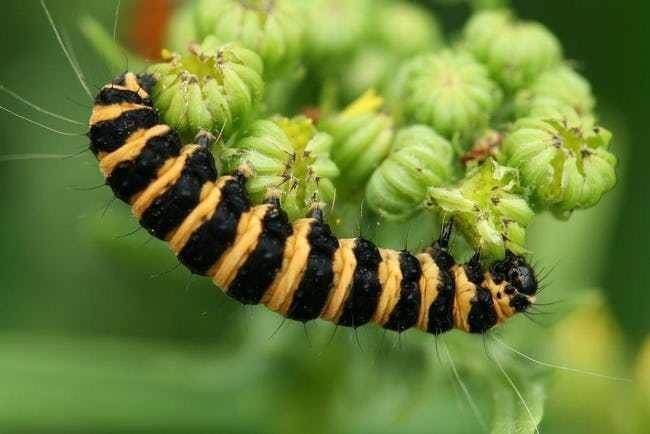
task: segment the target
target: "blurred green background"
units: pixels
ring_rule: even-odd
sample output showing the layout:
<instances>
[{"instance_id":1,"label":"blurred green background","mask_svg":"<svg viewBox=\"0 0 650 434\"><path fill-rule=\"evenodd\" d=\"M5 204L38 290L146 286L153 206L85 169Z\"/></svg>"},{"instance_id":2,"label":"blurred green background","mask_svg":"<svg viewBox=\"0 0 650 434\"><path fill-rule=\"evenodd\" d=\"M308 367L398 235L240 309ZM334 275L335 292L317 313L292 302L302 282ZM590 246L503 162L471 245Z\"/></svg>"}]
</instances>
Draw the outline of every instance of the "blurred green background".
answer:
<instances>
[{"instance_id":1,"label":"blurred green background","mask_svg":"<svg viewBox=\"0 0 650 434\"><path fill-rule=\"evenodd\" d=\"M287 323L259 308L243 308L219 293L206 279L190 279L164 247L139 231L124 237L137 228L126 207L113 202L107 189L87 189L103 182L90 154L62 161L9 161L0 163L0 433L395 433L530 432L529 416L491 358L497 358L520 387L534 417L540 417L544 405L543 433L641 433L650 431L650 300L648 166L650 154L646 101L650 101L647 32L648 6L642 1L519 1L513 6L522 17L540 20L559 36L568 55L591 82L598 97L604 125L615 131L614 151L621 159L619 186L597 208L578 214L565 225L544 217L532 227L531 247L544 266L555 267L542 301L562 301L546 308L552 315L539 317L542 327L518 317L497 336L540 359L634 379L628 384L540 367L505 350L493 340L453 333L439 340L412 331L400 337L365 328L356 333L319 322L306 326ZM3 0L0 17L2 62L0 82L35 102L74 119L86 120L90 107L58 47L36 0ZM53 0L49 4L95 88L111 78L77 31L80 16L91 14L110 27L114 8L113 1ZM57 136L0 113L0 155L31 153L72 153L85 147L85 139ZM429 2L448 32L460 28L470 11L463 2ZM59 127L82 132L84 128L55 123ZM5 96L1 104L18 107Z\"/></svg>"}]
</instances>

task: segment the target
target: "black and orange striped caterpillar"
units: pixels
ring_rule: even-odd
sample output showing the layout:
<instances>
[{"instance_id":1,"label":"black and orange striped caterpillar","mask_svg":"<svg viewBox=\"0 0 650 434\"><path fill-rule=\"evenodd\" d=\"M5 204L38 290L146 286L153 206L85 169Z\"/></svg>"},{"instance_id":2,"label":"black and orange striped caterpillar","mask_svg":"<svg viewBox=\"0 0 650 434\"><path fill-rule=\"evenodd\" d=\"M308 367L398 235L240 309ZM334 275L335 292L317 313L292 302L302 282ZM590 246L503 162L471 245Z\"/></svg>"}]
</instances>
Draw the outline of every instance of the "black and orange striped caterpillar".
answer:
<instances>
[{"instance_id":1,"label":"black and orange striped caterpillar","mask_svg":"<svg viewBox=\"0 0 650 434\"><path fill-rule=\"evenodd\" d=\"M262 304L289 319L306 322L320 317L341 326L358 327L370 322L398 332L414 327L433 334L441 334L454 328L471 333L483 333L517 313L526 311L534 302L538 286L534 271L524 258L509 252L504 260L495 263L487 270L482 269L477 253L467 264L457 264L448 249L452 225L447 223L435 245L415 257L407 251L383 249L362 238L339 239L332 234L319 209L315 207L310 216L290 223L277 198L270 197L264 204L253 206L248 199L244 184L251 171L242 168L232 175L218 176L214 159L209 149L209 136L199 136L194 144L183 146L177 132L161 123L149 95L155 82L152 76L127 73L102 88L97 97L90 121L90 148L97 158L103 175L117 197L130 205L141 225L152 235L168 243L180 262L195 274L209 276L226 294L244 304Z\"/></svg>"}]
</instances>

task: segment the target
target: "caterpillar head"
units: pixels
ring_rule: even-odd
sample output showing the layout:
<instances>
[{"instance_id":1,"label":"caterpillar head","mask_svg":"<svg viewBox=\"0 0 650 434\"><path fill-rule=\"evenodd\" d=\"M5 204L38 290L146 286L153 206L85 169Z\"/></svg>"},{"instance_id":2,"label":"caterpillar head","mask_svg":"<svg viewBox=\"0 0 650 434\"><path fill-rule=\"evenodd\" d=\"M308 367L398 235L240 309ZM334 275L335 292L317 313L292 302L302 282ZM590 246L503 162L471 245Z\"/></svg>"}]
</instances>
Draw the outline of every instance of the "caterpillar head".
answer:
<instances>
[{"instance_id":1,"label":"caterpillar head","mask_svg":"<svg viewBox=\"0 0 650 434\"><path fill-rule=\"evenodd\" d=\"M492 293L501 309L507 316L526 311L535 301L535 296L539 287L536 275L532 266L530 266L524 257L517 255L508 250L504 259L494 264L491 268L492 285L489 285Z\"/></svg>"}]
</instances>

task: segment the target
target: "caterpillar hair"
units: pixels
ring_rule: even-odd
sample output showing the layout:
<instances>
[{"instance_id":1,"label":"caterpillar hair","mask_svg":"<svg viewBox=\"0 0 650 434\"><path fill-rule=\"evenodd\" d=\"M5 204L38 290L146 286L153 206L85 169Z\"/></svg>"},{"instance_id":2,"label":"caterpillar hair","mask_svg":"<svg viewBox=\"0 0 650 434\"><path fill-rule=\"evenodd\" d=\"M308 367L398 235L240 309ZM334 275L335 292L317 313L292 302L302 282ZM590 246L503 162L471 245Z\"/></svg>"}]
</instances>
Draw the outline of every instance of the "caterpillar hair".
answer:
<instances>
[{"instance_id":1,"label":"caterpillar hair","mask_svg":"<svg viewBox=\"0 0 650 434\"><path fill-rule=\"evenodd\" d=\"M483 270L477 253L467 264L458 264L448 250L452 224L448 221L436 243L421 254L379 248L364 238L339 239L332 234L320 210L315 208L310 216L290 223L277 198L270 197L261 205L250 204L245 187L250 171L242 169L235 173L219 177L213 157L204 138L184 147L177 132L161 122L149 96L154 82L152 76L127 73L102 88L97 97L90 121L90 149L97 157L101 171L116 197L130 205L141 225L152 235L167 242L181 263L193 273L210 277L226 294L244 304L261 304L289 319L305 322L320 318L342 326L358 327L370 322L399 333L413 327L437 335L455 328L469 333L484 333L519 312L524 312L534 303L538 285L534 271L524 258L508 252L506 258Z\"/></svg>"}]
</instances>

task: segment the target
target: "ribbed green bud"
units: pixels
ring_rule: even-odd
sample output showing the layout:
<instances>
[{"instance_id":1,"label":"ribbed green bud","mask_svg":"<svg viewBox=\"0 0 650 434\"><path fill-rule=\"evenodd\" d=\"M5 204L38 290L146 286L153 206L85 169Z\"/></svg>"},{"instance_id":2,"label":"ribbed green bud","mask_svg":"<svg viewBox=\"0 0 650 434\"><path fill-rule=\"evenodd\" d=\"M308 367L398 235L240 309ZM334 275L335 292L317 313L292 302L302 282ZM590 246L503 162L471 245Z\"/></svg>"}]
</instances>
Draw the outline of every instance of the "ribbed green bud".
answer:
<instances>
[{"instance_id":1,"label":"ribbed green bud","mask_svg":"<svg viewBox=\"0 0 650 434\"><path fill-rule=\"evenodd\" d=\"M375 47L369 46L361 49L342 70L342 79L341 77L342 90L349 101L356 98L370 88L378 89L382 89L386 88L392 78L390 73L394 73L394 69L400 61L398 56L382 47Z\"/></svg>"},{"instance_id":2,"label":"ribbed green bud","mask_svg":"<svg viewBox=\"0 0 650 434\"><path fill-rule=\"evenodd\" d=\"M227 137L237 128L248 122L257 109L263 97L264 83L262 79L263 64L260 58L255 53L236 44L219 45L214 38L208 37L202 45L192 45L187 54L165 53L165 62L152 65L149 70L158 80L153 93L155 105L166 123L173 127L186 139L191 139L202 130L210 131L215 135L223 134Z\"/></svg>"},{"instance_id":3,"label":"ribbed green bud","mask_svg":"<svg viewBox=\"0 0 650 434\"><path fill-rule=\"evenodd\" d=\"M398 111L410 121L429 125L447 138L470 139L488 125L491 116L502 100L502 93L496 84L488 76L487 69L465 52L448 51L416 57L404 65L395 81L395 85L391 93L391 98Z\"/></svg>"},{"instance_id":4,"label":"ribbed green bud","mask_svg":"<svg viewBox=\"0 0 650 434\"><path fill-rule=\"evenodd\" d=\"M222 42L237 42L260 55L264 63L266 75L273 77L296 65L302 52L303 30L304 21L292 0L199 0L196 4L194 11L194 19L200 37L214 36Z\"/></svg>"},{"instance_id":5,"label":"ribbed green bud","mask_svg":"<svg viewBox=\"0 0 650 434\"><path fill-rule=\"evenodd\" d=\"M487 10L476 14L468 21L464 30L464 41L466 46L479 60L487 65L493 77L508 90L513 91L530 84L538 76L543 72L558 64L562 56L562 50L559 42L553 34L540 23L519 21L507 10Z\"/></svg>"},{"instance_id":6,"label":"ribbed green bud","mask_svg":"<svg viewBox=\"0 0 650 434\"><path fill-rule=\"evenodd\" d=\"M523 184L533 193L533 204L542 209L549 209L561 218L567 218L573 210L588 208L596 204L605 192L613 188L616 182L615 168L618 160L608 149L612 137L611 133L602 127L594 126L591 120L582 118L572 109L566 107L561 110L550 108L536 117L525 118L518 121L503 142L501 159L505 164L520 169Z\"/></svg>"},{"instance_id":7,"label":"ribbed green bud","mask_svg":"<svg viewBox=\"0 0 650 434\"><path fill-rule=\"evenodd\" d=\"M386 219L393 220L405 220L418 212L424 204L428 188L440 186L451 181L453 176L453 163L454 151L450 142L436 133L431 128L421 125L417 125L403 128L396 134L391 153L373 173L366 187L366 202L370 209Z\"/></svg>"},{"instance_id":8,"label":"ribbed green bud","mask_svg":"<svg viewBox=\"0 0 650 434\"><path fill-rule=\"evenodd\" d=\"M519 182L518 170L499 165L492 159L488 159L483 164L472 169L458 186L453 188L430 188L428 192L428 206L439 210L447 218L453 218L455 224L461 231L471 246L480 252L484 258L497 259L504 258L506 248L516 253L525 253L525 229L535 216L524 197L524 191Z\"/></svg>"},{"instance_id":9,"label":"ribbed green bud","mask_svg":"<svg viewBox=\"0 0 650 434\"><path fill-rule=\"evenodd\" d=\"M386 89L387 85L394 77L395 71L403 60L417 54L437 49L443 43L440 28L434 16L426 9L410 3L389 1L381 1L375 6L369 33L361 47L343 68L342 89L348 99L356 98L369 88Z\"/></svg>"},{"instance_id":10,"label":"ribbed green bud","mask_svg":"<svg viewBox=\"0 0 650 434\"><path fill-rule=\"evenodd\" d=\"M595 106L595 99L592 93L590 83L568 65L562 65L544 73L529 87L520 91L515 98L516 110L519 117L524 117L546 109L550 106L558 109L565 105L572 108L581 116L590 116Z\"/></svg>"},{"instance_id":11,"label":"ribbed green bud","mask_svg":"<svg viewBox=\"0 0 650 434\"><path fill-rule=\"evenodd\" d=\"M435 18L426 8L407 2L388 0L375 2L373 19L369 31L369 38L374 43L401 57L410 56L440 47L444 43L440 26Z\"/></svg>"},{"instance_id":12,"label":"ribbed green bud","mask_svg":"<svg viewBox=\"0 0 650 434\"><path fill-rule=\"evenodd\" d=\"M248 190L254 201L260 202L270 196L279 197L282 205L292 220L305 216L314 205L318 204L322 206L331 205L335 196L335 190L332 179L338 176L339 170L330 157L332 139L328 134L317 131L310 119L301 116L291 119L277 117L272 119L256 121L229 147L224 150L222 158L227 171L233 171L243 165L248 165L254 174L247 182Z\"/></svg>"},{"instance_id":13,"label":"ribbed green bud","mask_svg":"<svg viewBox=\"0 0 650 434\"><path fill-rule=\"evenodd\" d=\"M330 62L336 60L340 60L354 50L366 33L375 3L375 0L295 0L302 8L306 16L306 23L305 28L306 42L305 57L313 64L327 66L332 66L322 62Z\"/></svg>"},{"instance_id":14,"label":"ribbed green bud","mask_svg":"<svg viewBox=\"0 0 650 434\"><path fill-rule=\"evenodd\" d=\"M322 130L329 133L334 139L332 150L332 158L343 174L346 188L362 188L369 177L389 153L394 134L392 118L380 112L384 100L371 90L350 105L342 112L328 119L323 120L319 126Z\"/></svg>"}]
</instances>

